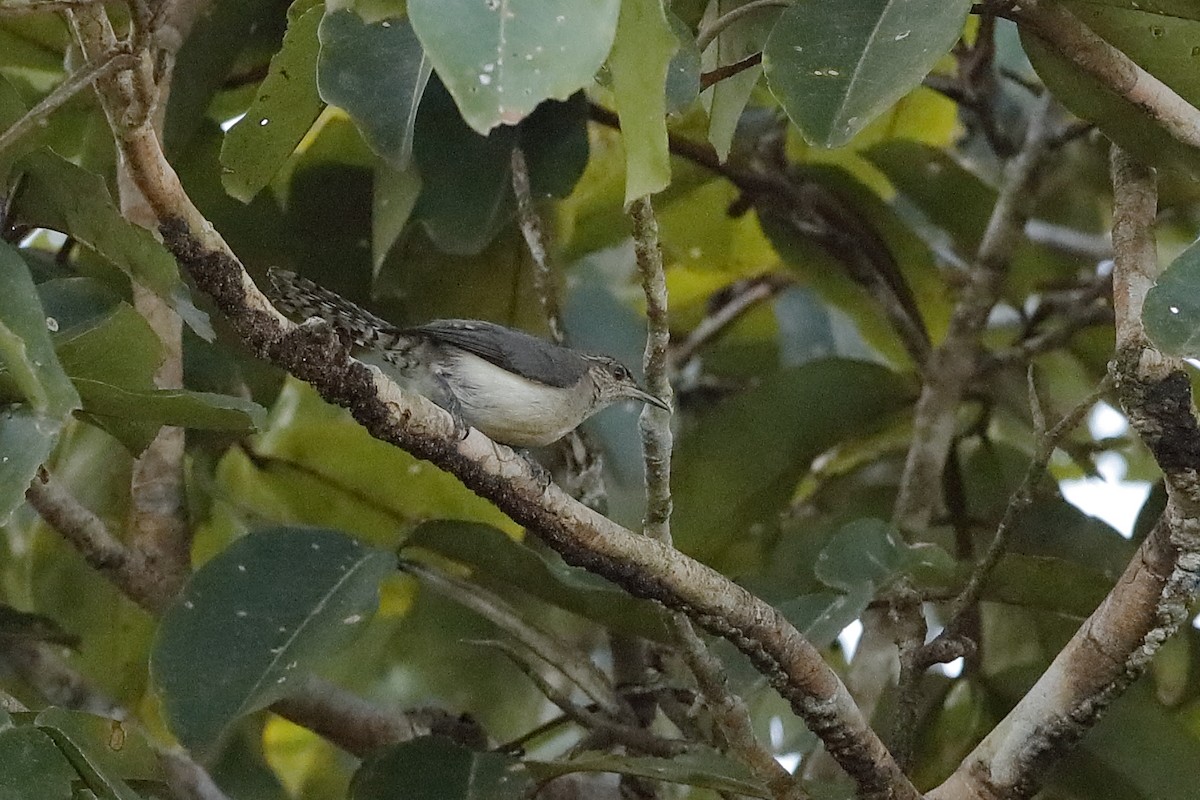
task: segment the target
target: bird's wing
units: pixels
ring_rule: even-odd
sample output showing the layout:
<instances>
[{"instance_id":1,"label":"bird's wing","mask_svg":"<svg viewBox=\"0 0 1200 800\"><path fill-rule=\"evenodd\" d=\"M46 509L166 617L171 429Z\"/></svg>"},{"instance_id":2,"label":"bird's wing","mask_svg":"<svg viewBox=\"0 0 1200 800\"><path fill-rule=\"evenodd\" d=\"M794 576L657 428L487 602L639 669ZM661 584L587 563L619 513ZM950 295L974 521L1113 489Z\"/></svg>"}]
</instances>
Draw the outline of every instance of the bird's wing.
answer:
<instances>
[{"instance_id":1,"label":"bird's wing","mask_svg":"<svg viewBox=\"0 0 1200 800\"><path fill-rule=\"evenodd\" d=\"M577 353L526 333L488 322L475 320L446 319L438 320L406 330L405 333L423 336L433 341L442 342L458 347L506 370L546 385L565 388L573 385L587 372L588 362Z\"/></svg>"}]
</instances>

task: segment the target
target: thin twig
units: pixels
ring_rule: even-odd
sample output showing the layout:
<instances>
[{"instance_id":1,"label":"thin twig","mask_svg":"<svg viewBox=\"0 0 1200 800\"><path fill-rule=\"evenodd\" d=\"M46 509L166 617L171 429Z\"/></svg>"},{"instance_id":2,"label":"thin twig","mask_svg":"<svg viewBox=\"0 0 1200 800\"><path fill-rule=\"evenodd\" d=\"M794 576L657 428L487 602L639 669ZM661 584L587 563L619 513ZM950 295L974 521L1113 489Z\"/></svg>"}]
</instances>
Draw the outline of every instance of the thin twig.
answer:
<instances>
[{"instance_id":1,"label":"thin twig","mask_svg":"<svg viewBox=\"0 0 1200 800\"><path fill-rule=\"evenodd\" d=\"M607 677L590 660L578 656L575 650L563 642L554 634L533 623L496 594L478 585L448 575L419 563L404 560L401 564L402 570L420 579L422 583L477 613L511 635L539 659L571 681L588 697L614 718L621 718L623 710Z\"/></svg>"},{"instance_id":2,"label":"thin twig","mask_svg":"<svg viewBox=\"0 0 1200 800\"><path fill-rule=\"evenodd\" d=\"M702 91L720 82L761 64L763 57L762 52L756 52L733 63L715 68L700 74L700 87Z\"/></svg>"},{"instance_id":3,"label":"thin twig","mask_svg":"<svg viewBox=\"0 0 1200 800\"><path fill-rule=\"evenodd\" d=\"M1007 268L1035 200L1047 142L1052 131L1053 99L1047 94L1033 115L1022 148L1006 167L1004 182L961 295L953 311L945 339L930 356L922 390L915 409L912 436L893 511L893 522L908 536L925 529L943 504L943 475L955 434L958 406L969 383L977 371L982 352L979 341L990 312L999 297ZM912 748L918 709L918 682L924 670L920 660L926 632L919 604L908 601L913 592L902 584L894 594L900 602L895 611L898 618L890 623L902 638L899 642L900 673L896 693L899 702L891 720L890 748L902 766L907 764ZM871 682L882 683L887 677L876 673Z\"/></svg>"},{"instance_id":4,"label":"thin twig","mask_svg":"<svg viewBox=\"0 0 1200 800\"><path fill-rule=\"evenodd\" d=\"M568 717L587 730L602 733L613 740L635 751L662 758L671 758L678 755L686 749L686 742L666 739L643 728L617 722L605 715L575 703L541 674L511 643L498 640L477 640L476 643L499 650L557 707Z\"/></svg>"},{"instance_id":5,"label":"thin twig","mask_svg":"<svg viewBox=\"0 0 1200 800\"><path fill-rule=\"evenodd\" d=\"M125 69L137 62L137 56L126 52L114 52L106 59L97 63L88 62L72 73L41 101L5 130L0 136L0 152L2 152L22 137L38 126L44 125L47 118L79 92L91 85L97 80L118 70Z\"/></svg>"},{"instance_id":6,"label":"thin twig","mask_svg":"<svg viewBox=\"0 0 1200 800\"><path fill-rule=\"evenodd\" d=\"M744 702L729 691L722 667L684 615L672 614L671 627L684 661L695 676L700 689L713 708L718 723L733 753L757 774L779 799L803 797L798 785L754 737L749 713ZM648 391L670 401L671 389L668 377L669 319L667 287L656 218L650 198L644 197L634 202L630 208L637 265L647 303L648 332L644 363ZM640 421L646 470L647 507L644 525L645 534L670 545L670 515L671 511L670 472L672 449L671 416L669 412L648 407L642 413Z\"/></svg>"},{"instance_id":7,"label":"thin twig","mask_svg":"<svg viewBox=\"0 0 1200 800\"><path fill-rule=\"evenodd\" d=\"M533 262L534 287L553 341L558 344L565 342L558 296L558 288L554 270L549 262L542 223L533 205L529 172L522 147L514 146L511 156L512 183L517 203L519 225Z\"/></svg>"},{"instance_id":8,"label":"thin twig","mask_svg":"<svg viewBox=\"0 0 1200 800\"><path fill-rule=\"evenodd\" d=\"M139 553L128 548L111 533L105 523L46 472L42 470L26 491L26 498L46 523L79 551L89 565L140 606L153 613L162 613L171 597L163 595L149 567Z\"/></svg>"},{"instance_id":9,"label":"thin twig","mask_svg":"<svg viewBox=\"0 0 1200 800\"><path fill-rule=\"evenodd\" d=\"M719 305L710 300L710 305L716 305L689 334L683 342L672 346L669 361L672 372L682 369L703 347L716 338L743 314L760 303L773 297L785 288L792 285L793 281L786 276L774 273L741 280L719 292L720 300Z\"/></svg>"},{"instance_id":10,"label":"thin twig","mask_svg":"<svg viewBox=\"0 0 1200 800\"><path fill-rule=\"evenodd\" d=\"M716 39L719 34L738 21L758 11L769 8L787 8L793 4L792 0L750 0L750 1L729 11L714 20L698 32L696 39L696 46L702 53Z\"/></svg>"},{"instance_id":11,"label":"thin twig","mask_svg":"<svg viewBox=\"0 0 1200 800\"><path fill-rule=\"evenodd\" d=\"M1018 487L1012 494L999 522L992 540L984 556L979 560L962 590L954 599L948 608L945 628L934 641L950 639L959 635L967 611L978 603L988 579L1007 549L1008 541L1018 516L1032 501L1036 484L1044 474L1051 457L1061 440L1082 421L1088 412L1112 387L1112 380L1106 376L1094 391L1054 425L1039 436L1034 454Z\"/></svg>"},{"instance_id":12,"label":"thin twig","mask_svg":"<svg viewBox=\"0 0 1200 800\"><path fill-rule=\"evenodd\" d=\"M633 202L630 207L636 261L647 305L648 330L643 362L648 392L671 404L672 392L667 373L667 358L670 339L667 290L657 222L650 199L644 196ZM647 490L644 533L666 544L671 543L670 520L672 505L670 489L671 455L672 451L671 412L647 404L640 415Z\"/></svg>"}]
</instances>

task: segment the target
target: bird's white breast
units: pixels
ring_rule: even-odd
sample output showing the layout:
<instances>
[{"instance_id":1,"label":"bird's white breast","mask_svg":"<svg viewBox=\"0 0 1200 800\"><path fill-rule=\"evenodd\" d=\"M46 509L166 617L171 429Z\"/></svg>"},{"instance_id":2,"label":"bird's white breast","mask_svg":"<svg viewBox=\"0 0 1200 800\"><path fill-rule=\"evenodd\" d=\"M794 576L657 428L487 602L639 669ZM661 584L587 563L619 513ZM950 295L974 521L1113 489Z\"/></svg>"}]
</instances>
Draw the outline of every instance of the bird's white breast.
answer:
<instances>
[{"instance_id":1,"label":"bird's white breast","mask_svg":"<svg viewBox=\"0 0 1200 800\"><path fill-rule=\"evenodd\" d=\"M577 426L593 412L593 399L590 381L585 379L576 387L554 387L529 380L507 371L478 356L457 349L437 370L451 373L446 379L457 397L467 422L495 440L522 447L540 447L555 441Z\"/></svg>"}]
</instances>

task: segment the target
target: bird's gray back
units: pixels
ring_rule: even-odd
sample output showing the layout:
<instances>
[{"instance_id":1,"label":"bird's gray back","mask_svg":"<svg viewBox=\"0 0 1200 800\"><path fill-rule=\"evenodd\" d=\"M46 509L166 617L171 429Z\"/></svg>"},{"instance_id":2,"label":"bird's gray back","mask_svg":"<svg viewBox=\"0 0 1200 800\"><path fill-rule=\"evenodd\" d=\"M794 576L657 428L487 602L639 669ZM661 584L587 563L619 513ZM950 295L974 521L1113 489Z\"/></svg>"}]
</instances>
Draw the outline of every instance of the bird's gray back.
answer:
<instances>
[{"instance_id":1,"label":"bird's gray back","mask_svg":"<svg viewBox=\"0 0 1200 800\"><path fill-rule=\"evenodd\" d=\"M455 346L480 357L505 370L546 385L564 388L572 386L584 376L588 369L588 362L581 355L527 333L488 322L476 320L445 319L406 329L404 333Z\"/></svg>"}]
</instances>

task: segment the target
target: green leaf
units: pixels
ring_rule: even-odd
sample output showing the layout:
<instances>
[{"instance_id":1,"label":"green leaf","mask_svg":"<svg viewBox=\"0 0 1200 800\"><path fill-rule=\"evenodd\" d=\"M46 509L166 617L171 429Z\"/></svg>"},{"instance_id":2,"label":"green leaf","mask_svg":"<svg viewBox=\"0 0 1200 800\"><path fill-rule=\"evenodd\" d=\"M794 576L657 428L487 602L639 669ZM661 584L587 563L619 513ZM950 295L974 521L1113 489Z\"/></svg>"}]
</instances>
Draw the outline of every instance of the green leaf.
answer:
<instances>
[{"instance_id":1,"label":"green leaf","mask_svg":"<svg viewBox=\"0 0 1200 800\"><path fill-rule=\"evenodd\" d=\"M457 255L470 255L480 252L515 213L515 201L511 184L511 151L519 143L526 156L533 197L567 195L587 164L587 103L581 93L562 103L547 102L517 127L506 126L484 137L465 126L445 88L435 79L429 84L417 121L413 155L422 179L422 190L413 213L440 250Z\"/></svg>"},{"instance_id":2,"label":"green leaf","mask_svg":"<svg viewBox=\"0 0 1200 800\"><path fill-rule=\"evenodd\" d=\"M519 800L533 790L531 783L517 758L500 753L476 752L448 740L436 737L425 737L382 748L367 758L353 777L349 792L349 800Z\"/></svg>"},{"instance_id":3,"label":"green leaf","mask_svg":"<svg viewBox=\"0 0 1200 800\"><path fill-rule=\"evenodd\" d=\"M0 73L0 132L5 131L25 114L27 107L14 86L4 75ZM9 182L9 173L14 162L21 156L38 145L40 137L37 135L41 129L36 126L22 138L13 142L0 153L0 183L7 186Z\"/></svg>"},{"instance_id":4,"label":"green leaf","mask_svg":"<svg viewBox=\"0 0 1200 800\"><path fill-rule=\"evenodd\" d=\"M608 61L626 155L626 180L625 203L662 190L671 182L666 123L666 85L669 63L680 46L665 13L662 0L625 0L621 6L616 38Z\"/></svg>"},{"instance_id":5,"label":"green leaf","mask_svg":"<svg viewBox=\"0 0 1200 800\"><path fill-rule=\"evenodd\" d=\"M589 753L566 760L552 761L527 760L524 765L541 783L562 775L579 772L606 772L640 777L708 789L723 793L770 799L771 792L742 765L717 752L701 748L696 748L669 759L594 753Z\"/></svg>"},{"instance_id":6,"label":"green leaf","mask_svg":"<svg viewBox=\"0 0 1200 800\"><path fill-rule=\"evenodd\" d=\"M867 0L844 6L805 1L791 5L782 13L763 50L763 67L772 91L808 143L828 147L842 146L869 123L917 85L959 37L971 5L970 0Z\"/></svg>"},{"instance_id":7,"label":"green leaf","mask_svg":"<svg viewBox=\"0 0 1200 800\"><path fill-rule=\"evenodd\" d=\"M229 723L278 699L329 654L345 646L378 605L378 582L396 566L393 555L364 547L343 534L331 530L278 528L255 532L239 539L196 572L162 621L151 654L151 674L172 732L189 748L204 750L216 742Z\"/></svg>"},{"instance_id":8,"label":"green leaf","mask_svg":"<svg viewBox=\"0 0 1200 800\"><path fill-rule=\"evenodd\" d=\"M482 135L499 125L511 125L527 117L544 99L564 100L590 84L612 46L621 4L618 0L409 0L408 9L413 25L440 78L445 83L468 125Z\"/></svg>"},{"instance_id":9,"label":"green leaf","mask_svg":"<svg viewBox=\"0 0 1200 800\"><path fill-rule=\"evenodd\" d=\"M40 466L46 462L54 448L61 426L61 421L51 421L26 406L19 406L0 409L0 524L7 524L12 512L24 502L25 492Z\"/></svg>"},{"instance_id":10,"label":"green leaf","mask_svg":"<svg viewBox=\"0 0 1200 800\"><path fill-rule=\"evenodd\" d=\"M135 729L129 730L119 721L78 711L52 707L39 712L33 723L54 741L82 778L84 783L99 797L115 800L139 800L139 795L130 788L129 780L161 780L163 776L158 766L157 756L143 736Z\"/></svg>"},{"instance_id":11,"label":"green leaf","mask_svg":"<svg viewBox=\"0 0 1200 800\"><path fill-rule=\"evenodd\" d=\"M237 397L176 389L157 389L152 378L164 358L161 342L141 316L129 304L121 303L105 315L74 326L61 334L57 345L64 368L73 379L82 399L83 410L89 419L116 437L135 455L144 450L162 425L247 432L262 428L266 420L266 410L250 401Z\"/></svg>"},{"instance_id":12,"label":"green leaf","mask_svg":"<svg viewBox=\"0 0 1200 800\"><path fill-rule=\"evenodd\" d=\"M5 765L0 771L0 797L5 800L72 800L72 782L79 776L52 740L42 731L28 725L0 730L0 764Z\"/></svg>"},{"instance_id":13,"label":"green leaf","mask_svg":"<svg viewBox=\"0 0 1200 800\"><path fill-rule=\"evenodd\" d=\"M656 607L640 601L617 589L610 583L584 570L568 566L556 556L536 551L491 526L457 521L437 521L422 524L406 538L403 548L418 547L470 567L473 580L489 585L514 588L618 631L659 641L668 641L669 637Z\"/></svg>"},{"instance_id":14,"label":"green leaf","mask_svg":"<svg viewBox=\"0 0 1200 800\"><path fill-rule=\"evenodd\" d=\"M752 546L748 538L752 525L773 518L792 495L798 481L817 456L851 435L862 435L885 423L887 415L910 402L911 391L897 375L878 365L844 360L823 360L780 371L752 389L698 417L696 428L681 442L676 456L674 533L677 547L701 559L725 567L730 556Z\"/></svg>"},{"instance_id":15,"label":"green leaf","mask_svg":"<svg viewBox=\"0 0 1200 800\"><path fill-rule=\"evenodd\" d=\"M887 585L906 562L906 547L896 531L888 524L881 520L865 518L853 521L842 527L821 552L814 568L817 577L832 588L849 591L864 583L878 589Z\"/></svg>"},{"instance_id":16,"label":"green leaf","mask_svg":"<svg viewBox=\"0 0 1200 800\"><path fill-rule=\"evenodd\" d=\"M1169 354L1184 357L1200 357L1200 243L1192 245L1170 264L1147 294L1143 308L1143 319L1148 335L1158 348Z\"/></svg>"},{"instance_id":17,"label":"green leaf","mask_svg":"<svg viewBox=\"0 0 1200 800\"><path fill-rule=\"evenodd\" d=\"M1147 163L1166 170L1183 172L1195 179L1200 178L1200 153L1169 135L1155 119L1139 106L1117 95L1056 51L1022 28L1021 42L1033 66L1050 91L1074 114L1097 125L1109 138ZM1157 13L1141 9L1141 3L1128 3L1122 8L1112 3L1070 2L1064 4L1089 28L1128 56L1141 67L1168 85L1192 105L1200 104L1200 73L1196 70L1197 44L1200 39L1200 22L1194 4L1190 15L1174 15L1175 9L1159 3Z\"/></svg>"},{"instance_id":18,"label":"green leaf","mask_svg":"<svg viewBox=\"0 0 1200 800\"><path fill-rule=\"evenodd\" d=\"M755 65L717 83L713 86L710 94L705 94L709 118L708 139L722 161L728 156L736 128L752 92L762 73L762 66ZM713 44L704 51L702 62L706 70L735 64L762 51L781 12L781 8L770 6L756 11L721 33ZM712 7L720 16L744 4L742 0L718 0Z\"/></svg>"},{"instance_id":19,"label":"green leaf","mask_svg":"<svg viewBox=\"0 0 1200 800\"><path fill-rule=\"evenodd\" d=\"M0 357L31 408L40 415L61 419L79 406L79 397L59 362L49 333L47 319L27 266L18 251L6 243L0 241Z\"/></svg>"},{"instance_id":20,"label":"green leaf","mask_svg":"<svg viewBox=\"0 0 1200 800\"><path fill-rule=\"evenodd\" d=\"M413 166L401 171L392 168L387 162L380 160L376 167L372 190L372 263L374 270L378 271L409 220L422 188L420 173Z\"/></svg>"},{"instance_id":21,"label":"green leaf","mask_svg":"<svg viewBox=\"0 0 1200 800\"><path fill-rule=\"evenodd\" d=\"M674 13L668 10L667 17L676 40L677 48L669 63L665 86L666 110L669 115L682 115L698 97L700 90L701 56L690 28Z\"/></svg>"},{"instance_id":22,"label":"green leaf","mask_svg":"<svg viewBox=\"0 0 1200 800\"><path fill-rule=\"evenodd\" d=\"M70 163L49 150L40 150L25 157L19 164L27 176L18 203L21 219L29 224L69 233L72 237L103 256L139 283L169 303L191 328L207 342L215 337L208 316L192 304L174 259L154 237L151 232L126 220L114 203L102 178Z\"/></svg>"},{"instance_id":23,"label":"green leaf","mask_svg":"<svg viewBox=\"0 0 1200 800\"><path fill-rule=\"evenodd\" d=\"M832 644L846 627L859 618L866 609L874 595L869 585L861 584L844 593L824 592L797 597L779 604L779 610L814 647L824 648Z\"/></svg>"},{"instance_id":24,"label":"green leaf","mask_svg":"<svg viewBox=\"0 0 1200 800\"><path fill-rule=\"evenodd\" d=\"M5 524L14 509L23 503L25 490L53 449L65 420L80 404L79 395L60 364L47 328L47 319L26 264L18 252L6 243L0 241L0 359L27 402L5 408L0 413L0 524Z\"/></svg>"},{"instance_id":25,"label":"green leaf","mask_svg":"<svg viewBox=\"0 0 1200 800\"><path fill-rule=\"evenodd\" d=\"M372 150L398 170L406 170L412 151L415 119L432 69L431 64L407 19L388 18L368 24L352 10L338 10L327 14L320 22L320 56L317 68L317 81L321 98L347 111Z\"/></svg>"},{"instance_id":26,"label":"green leaf","mask_svg":"<svg viewBox=\"0 0 1200 800\"><path fill-rule=\"evenodd\" d=\"M254 402L233 396L179 389L130 389L104 382L78 378L74 381L82 396L86 413L93 418L113 417L120 420L144 423L146 428L156 428L166 425L195 429L230 431L236 433L250 433L265 427L266 410ZM145 448L148 442L139 447L129 447L136 454ZM132 432L127 433L136 442L139 438Z\"/></svg>"},{"instance_id":27,"label":"green leaf","mask_svg":"<svg viewBox=\"0 0 1200 800\"><path fill-rule=\"evenodd\" d=\"M317 30L324 13L323 7L308 0L298 0L294 5L305 4L313 6L290 21L280 49L271 60L268 74L259 87L252 103L242 119L227 132L221 149L222 183L229 194L247 204L268 183L303 138L320 112L322 105L316 83L318 45Z\"/></svg>"}]
</instances>

